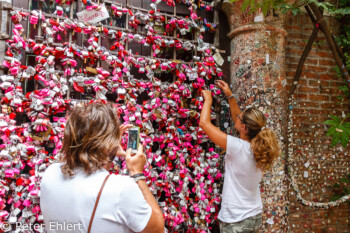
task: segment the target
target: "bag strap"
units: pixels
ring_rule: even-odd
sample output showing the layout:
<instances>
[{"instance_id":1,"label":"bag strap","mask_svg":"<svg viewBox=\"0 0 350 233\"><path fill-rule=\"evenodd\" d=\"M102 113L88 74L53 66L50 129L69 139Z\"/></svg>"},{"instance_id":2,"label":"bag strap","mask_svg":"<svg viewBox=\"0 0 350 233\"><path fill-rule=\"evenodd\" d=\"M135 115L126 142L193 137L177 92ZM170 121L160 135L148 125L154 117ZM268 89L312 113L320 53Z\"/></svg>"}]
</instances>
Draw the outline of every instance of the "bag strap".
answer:
<instances>
[{"instance_id":1,"label":"bag strap","mask_svg":"<svg viewBox=\"0 0 350 233\"><path fill-rule=\"evenodd\" d=\"M87 233L90 233L90 229L91 231L92 224L94 217L99 201L101 194L105 185L105 184L110 176L110 175L111 174L107 175L102 185L98 194L97 199L95 203L95 204L90 220L88 229Z\"/></svg>"}]
</instances>

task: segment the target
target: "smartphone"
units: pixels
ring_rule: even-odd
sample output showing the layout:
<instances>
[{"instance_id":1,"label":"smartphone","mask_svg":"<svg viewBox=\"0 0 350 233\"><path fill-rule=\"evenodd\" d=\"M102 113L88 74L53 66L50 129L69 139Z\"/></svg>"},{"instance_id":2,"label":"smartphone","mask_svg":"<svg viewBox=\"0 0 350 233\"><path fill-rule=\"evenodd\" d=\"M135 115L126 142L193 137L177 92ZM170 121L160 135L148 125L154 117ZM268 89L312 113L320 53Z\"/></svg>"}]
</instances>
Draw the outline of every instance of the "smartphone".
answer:
<instances>
[{"instance_id":1,"label":"smartphone","mask_svg":"<svg viewBox=\"0 0 350 233\"><path fill-rule=\"evenodd\" d=\"M129 127L128 140L127 146L128 150L130 147L132 151L130 152L135 153L138 151L139 144L139 140L140 128L138 127L131 127L130 129Z\"/></svg>"}]
</instances>

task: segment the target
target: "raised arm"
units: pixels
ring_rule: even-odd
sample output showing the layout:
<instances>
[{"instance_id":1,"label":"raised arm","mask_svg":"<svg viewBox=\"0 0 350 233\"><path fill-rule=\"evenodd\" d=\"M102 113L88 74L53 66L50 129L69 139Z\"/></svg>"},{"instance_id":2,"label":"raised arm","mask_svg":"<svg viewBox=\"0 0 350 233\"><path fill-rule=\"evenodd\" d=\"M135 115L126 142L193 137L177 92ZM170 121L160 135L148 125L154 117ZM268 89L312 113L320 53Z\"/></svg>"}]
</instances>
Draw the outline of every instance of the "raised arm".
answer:
<instances>
[{"instance_id":1,"label":"raised arm","mask_svg":"<svg viewBox=\"0 0 350 233\"><path fill-rule=\"evenodd\" d=\"M202 93L204 99L204 104L201 112L200 121L199 125L212 141L223 149L226 150L227 140L227 134L223 132L217 127L214 126L211 122L211 111L212 99L211 92L206 90L202 91Z\"/></svg>"},{"instance_id":2,"label":"raised arm","mask_svg":"<svg viewBox=\"0 0 350 233\"><path fill-rule=\"evenodd\" d=\"M235 124L238 117L236 116L241 114L241 111L238 106L234 97L232 97L231 97L232 95L233 94L228 84L225 82L221 80L217 80L216 83L217 84L219 88L221 88L225 95L228 99L228 101L230 108L231 116L234 122Z\"/></svg>"}]
</instances>

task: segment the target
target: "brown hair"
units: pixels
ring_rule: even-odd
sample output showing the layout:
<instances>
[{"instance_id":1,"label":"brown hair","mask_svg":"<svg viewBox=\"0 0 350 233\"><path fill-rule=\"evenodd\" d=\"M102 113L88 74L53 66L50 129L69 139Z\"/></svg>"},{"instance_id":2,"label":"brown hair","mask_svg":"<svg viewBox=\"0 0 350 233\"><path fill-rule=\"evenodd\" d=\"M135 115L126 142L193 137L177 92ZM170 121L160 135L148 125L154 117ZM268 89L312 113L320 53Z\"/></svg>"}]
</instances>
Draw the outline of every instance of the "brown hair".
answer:
<instances>
[{"instance_id":1,"label":"brown hair","mask_svg":"<svg viewBox=\"0 0 350 233\"><path fill-rule=\"evenodd\" d=\"M248 129L248 136L251 142L251 148L258 168L259 168L263 171L269 170L274 160L279 156L280 150L277 139L274 133L270 128L266 128L266 118L264 114L260 110L253 108L248 108L243 112L242 117L242 123L246 125Z\"/></svg>"},{"instance_id":2,"label":"brown hair","mask_svg":"<svg viewBox=\"0 0 350 233\"><path fill-rule=\"evenodd\" d=\"M75 106L69 114L64 132L63 145L61 152L63 153L63 159L64 164L61 168L62 172L67 175L72 176L75 174L74 169L81 165L86 173L90 174L99 169L112 160L116 154L120 139L119 120L117 116L116 110L111 103L97 102L87 104L87 102L81 106Z\"/></svg>"}]
</instances>

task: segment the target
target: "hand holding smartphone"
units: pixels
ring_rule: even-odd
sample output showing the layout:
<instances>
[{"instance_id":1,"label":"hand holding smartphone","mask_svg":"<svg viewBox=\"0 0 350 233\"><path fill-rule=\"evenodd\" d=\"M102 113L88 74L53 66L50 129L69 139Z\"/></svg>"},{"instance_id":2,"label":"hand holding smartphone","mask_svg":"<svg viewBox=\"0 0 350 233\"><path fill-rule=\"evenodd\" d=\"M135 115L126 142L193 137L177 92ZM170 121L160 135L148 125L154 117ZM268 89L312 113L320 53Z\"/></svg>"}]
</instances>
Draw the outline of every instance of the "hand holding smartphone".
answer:
<instances>
[{"instance_id":1,"label":"hand holding smartphone","mask_svg":"<svg viewBox=\"0 0 350 233\"><path fill-rule=\"evenodd\" d=\"M138 127L133 127L129 128L128 140L127 147L128 149L131 148L131 152L135 154L136 153L137 153L139 145L139 138L140 128Z\"/></svg>"}]
</instances>

